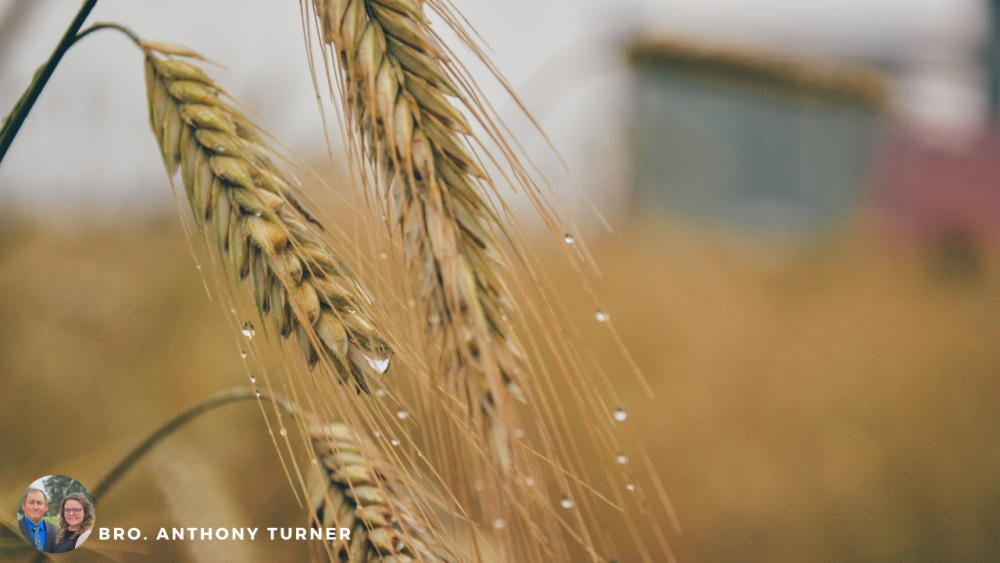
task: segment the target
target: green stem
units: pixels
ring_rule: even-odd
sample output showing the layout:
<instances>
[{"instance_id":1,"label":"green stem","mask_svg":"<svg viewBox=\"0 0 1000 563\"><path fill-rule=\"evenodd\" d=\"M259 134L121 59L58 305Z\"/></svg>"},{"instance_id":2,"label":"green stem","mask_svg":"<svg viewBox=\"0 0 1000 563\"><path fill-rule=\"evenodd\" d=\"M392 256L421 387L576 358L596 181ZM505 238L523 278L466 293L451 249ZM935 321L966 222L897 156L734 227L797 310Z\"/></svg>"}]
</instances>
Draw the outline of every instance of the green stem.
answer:
<instances>
[{"instance_id":1,"label":"green stem","mask_svg":"<svg viewBox=\"0 0 1000 563\"><path fill-rule=\"evenodd\" d=\"M238 387L221 392L190 408L165 424L134 449L102 478L90 493L95 504L123 475L151 449L164 439L184 425L201 415L223 405L240 401L257 399L258 396L254 390L246 387ZM275 395L273 399L282 409L289 413L294 413L292 406L283 396ZM269 401L272 397L262 390L259 396L261 400Z\"/></svg>"},{"instance_id":2,"label":"green stem","mask_svg":"<svg viewBox=\"0 0 1000 563\"><path fill-rule=\"evenodd\" d=\"M78 32L96 4L98 0L85 0L78 12L47 62L37 71L31 83L4 121L0 133L0 162L1 164L13 140L38 97L58 64L65 53L76 41Z\"/></svg>"},{"instance_id":3,"label":"green stem","mask_svg":"<svg viewBox=\"0 0 1000 563\"><path fill-rule=\"evenodd\" d=\"M141 47L141 38L132 30L122 25L109 22L99 22L92 25L86 29L78 33L73 40L74 43L82 39L87 35L95 31L102 29L114 29L120 31L125 34L135 43Z\"/></svg>"}]
</instances>

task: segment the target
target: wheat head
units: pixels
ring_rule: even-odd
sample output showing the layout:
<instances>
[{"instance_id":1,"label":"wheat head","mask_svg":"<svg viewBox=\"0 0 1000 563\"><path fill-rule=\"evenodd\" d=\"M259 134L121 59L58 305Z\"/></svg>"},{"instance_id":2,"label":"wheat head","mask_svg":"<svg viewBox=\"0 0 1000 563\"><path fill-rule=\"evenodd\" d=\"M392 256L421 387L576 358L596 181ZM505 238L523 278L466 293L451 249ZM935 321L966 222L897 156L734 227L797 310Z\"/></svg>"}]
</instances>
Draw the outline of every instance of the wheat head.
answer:
<instances>
[{"instance_id":1,"label":"wheat head","mask_svg":"<svg viewBox=\"0 0 1000 563\"><path fill-rule=\"evenodd\" d=\"M372 462L368 464L357 440L345 424L310 424L309 431L313 449L322 469L311 475L309 490L311 505L316 510L316 524L324 528L334 527L351 529L350 539L327 541L327 552L333 561L404 563L419 561L423 563L461 562L461 557L439 543L430 532L432 528L411 505L404 493L405 488L387 463L373 455L375 448L370 442L365 449Z\"/></svg>"},{"instance_id":2,"label":"wheat head","mask_svg":"<svg viewBox=\"0 0 1000 563\"><path fill-rule=\"evenodd\" d=\"M359 388L367 391L380 384L380 377L389 364L390 348L362 307L368 297L344 262L308 225L314 221L295 197L288 182L272 158L272 151L253 125L237 108L221 99L222 92L200 67L173 56L200 57L187 49L164 43L144 41L146 79L151 126L161 150L169 177L180 169L186 195L200 232L214 238L220 258L237 284L249 277L256 309L262 318L269 315L283 339L293 334L310 371L321 361L346 381L354 380Z\"/></svg>"},{"instance_id":3,"label":"wheat head","mask_svg":"<svg viewBox=\"0 0 1000 563\"><path fill-rule=\"evenodd\" d=\"M498 219L477 188L476 179L487 180L486 174L472 157L463 137L473 131L452 100L461 98L459 90L445 72L446 55L428 28L420 0L314 0L326 43L332 44L339 58L346 111L363 140L361 150L376 167L386 188L387 208L391 209L393 227L401 232L408 263L416 275L423 316L437 357L433 358L453 394L465 399L470 416L487 435L496 459L505 470L510 464L508 426L514 415L514 401L525 402L521 368L526 356L508 321L514 303L499 273L505 267L494 232L501 228Z\"/></svg>"}]
</instances>

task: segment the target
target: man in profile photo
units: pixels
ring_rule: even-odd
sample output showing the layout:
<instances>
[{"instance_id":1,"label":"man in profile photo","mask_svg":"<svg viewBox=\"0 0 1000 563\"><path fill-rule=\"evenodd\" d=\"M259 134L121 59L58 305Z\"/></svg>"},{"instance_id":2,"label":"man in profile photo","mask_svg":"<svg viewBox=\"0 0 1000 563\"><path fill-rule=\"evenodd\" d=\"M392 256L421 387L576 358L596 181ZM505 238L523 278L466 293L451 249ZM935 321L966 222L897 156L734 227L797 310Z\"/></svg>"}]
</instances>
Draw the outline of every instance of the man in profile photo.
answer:
<instances>
[{"instance_id":1,"label":"man in profile photo","mask_svg":"<svg viewBox=\"0 0 1000 563\"><path fill-rule=\"evenodd\" d=\"M26 491L22 507L25 517L18 522L22 534L27 541L41 551L51 553L56 539L56 528L52 523L45 521L43 517L49 509L45 492L39 489L30 488Z\"/></svg>"}]
</instances>

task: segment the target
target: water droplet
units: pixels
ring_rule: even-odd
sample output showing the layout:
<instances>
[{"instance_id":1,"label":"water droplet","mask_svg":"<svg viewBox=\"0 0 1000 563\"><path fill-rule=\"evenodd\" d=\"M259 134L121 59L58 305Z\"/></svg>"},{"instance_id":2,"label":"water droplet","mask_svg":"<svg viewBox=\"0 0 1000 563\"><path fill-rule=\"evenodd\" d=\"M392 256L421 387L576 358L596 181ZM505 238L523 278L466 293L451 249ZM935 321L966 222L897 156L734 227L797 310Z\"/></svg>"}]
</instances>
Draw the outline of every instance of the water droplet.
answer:
<instances>
[{"instance_id":1,"label":"water droplet","mask_svg":"<svg viewBox=\"0 0 1000 563\"><path fill-rule=\"evenodd\" d=\"M314 457L311 461L312 464L316 464L318 463L316 459Z\"/></svg>"},{"instance_id":2,"label":"water droplet","mask_svg":"<svg viewBox=\"0 0 1000 563\"><path fill-rule=\"evenodd\" d=\"M635 490L635 486L634 483L631 482L627 482L626 485L626 489L630 491L634 491Z\"/></svg>"},{"instance_id":3,"label":"water droplet","mask_svg":"<svg viewBox=\"0 0 1000 563\"><path fill-rule=\"evenodd\" d=\"M627 455L623 453L619 453L616 457L616 459L617 463L622 464L626 464L629 460L628 456Z\"/></svg>"},{"instance_id":4,"label":"water droplet","mask_svg":"<svg viewBox=\"0 0 1000 563\"><path fill-rule=\"evenodd\" d=\"M396 415L399 419L404 420L408 418L409 417L409 413L406 409L401 407L397 410Z\"/></svg>"},{"instance_id":5,"label":"water droplet","mask_svg":"<svg viewBox=\"0 0 1000 563\"><path fill-rule=\"evenodd\" d=\"M496 529L503 529L505 526L505 522L503 518L502 518L497 517L493 522L493 527Z\"/></svg>"},{"instance_id":6,"label":"water droplet","mask_svg":"<svg viewBox=\"0 0 1000 563\"><path fill-rule=\"evenodd\" d=\"M379 431L375 431L374 434L375 437L380 437L381 435L381 433Z\"/></svg>"},{"instance_id":7,"label":"water droplet","mask_svg":"<svg viewBox=\"0 0 1000 563\"><path fill-rule=\"evenodd\" d=\"M375 394L380 397L385 396L387 392L385 388L383 387L384 388L380 388L376 389Z\"/></svg>"},{"instance_id":8,"label":"water droplet","mask_svg":"<svg viewBox=\"0 0 1000 563\"><path fill-rule=\"evenodd\" d=\"M416 305L416 301L412 299L408 300L408 305L410 308L414 308Z\"/></svg>"},{"instance_id":9,"label":"water droplet","mask_svg":"<svg viewBox=\"0 0 1000 563\"><path fill-rule=\"evenodd\" d=\"M476 491L481 491L485 489L485 483L481 480L477 479L474 483L474 487Z\"/></svg>"},{"instance_id":10,"label":"water droplet","mask_svg":"<svg viewBox=\"0 0 1000 563\"><path fill-rule=\"evenodd\" d=\"M563 508L568 509L572 508L576 504L573 500L567 496L563 496L560 502L560 504Z\"/></svg>"},{"instance_id":11,"label":"water droplet","mask_svg":"<svg viewBox=\"0 0 1000 563\"><path fill-rule=\"evenodd\" d=\"M534 484L534 478L530 476L526 476L524 480L526 485L529 486L533 486Z\"/></svg>"},{"instance_id":12,"label":"water droplet","mask_svg":"<svg viewBox=\"0 0 1000 563\"><path fill-rule=\"evenodd\" d=\"M245 351L241 350L241 356L244 358L246 358L247 354Z\"/></svg>"},{"instance_id":13,"label":"water droplet","mask_svg":"<svg viewBox=\"0 0 1000 563\"><path fill-rule=\"evenodd\" d=\"M261 217L263 215L259 212L255 212L255 214L257 217Z\"/></svg>"},{"instance_id":14,"label":"water droplet","mask_svg":"<svg viewBox=\"0 0 1000 563\"><path fill-rule=\"evenodd\" d=\"M373 369L374 369L379 373L385 373L389 366L390 360L389 358L381 359L373 358L366 355L364 356Z\"/></svg>"},{"instance_id":15,"label":"water droplet","mask_svg":"<svg viewBox=\"0 0 1000 563\"><path fill-rule=\"evenodd\" d=\"M382 252L381 254L380 252L380 258L384 260L388 258L388 254L386 252Z\"/></svg>"},{"instance_id":16,"label":"water droplet","mask_svg":"<svg viewBox=\"0 0 1000 563\"><path fill-rule=\"evenodd\" d=\"M253 326L250 322L245 322L242 327L241 331L243 335L251 340L255 333L255 330Z\"/></svg>"},{"instance_id":17,"label":"water droplet","mask_svg":"<svg viewBox=\"0 0 1000 563\"><path fill-rule=\"evenodd\" d=\"M627 408L623 405L619 405L615 410L613 415L616 421L625 421L628 417L628 413Z\"/></svg>"},{"instance_id":18,"label":"water droplet","mask_svg":"<svg viewBox=\"0 0 1000 563\"><path fill-rule=\"evenodd\" d=\"M567 244L571 244L574 243L575 239L574 238L571 234L567 233L564 236L564 240Z\"/></svg>"},{"instance_id":19,"label":"water droplet","mask_svg":"<svg viewBox=\"0 0 1000 563\"><path fill-rule=\"evenodd\" d=\"M255 383L256 379L254 375L250 374L252 375L249 376L251 383Z\"/></svg>"},{"instance_id":20,"label":"water droplet","mask_svg":"<svg viewBox=\"0 0 1000 563\"><path fill-rule=\"evenodd\" d=\"M286 435L286 431L285 428L281 428L280 433L283 437L284 436Z\"/></svg>"},{"instance_id":21,"label":"water droplet","mask_svg":"<svg viewBox=\"0 0 1000 563\"><path fill-rule=\"evenodd\" d=\"M356 314L357 312L356 310L350 309L352 310L348 310L348 313L352 314Z\"/></svg>"},{"instance_id":22,"label":"water droplet","mask_svg":"<svg viewBox=\"0 0 1000 563\"><path fill-rule=\"evenodd\" d=\"M400 441L396 438L392 438L391 440L391 444L394 446L396 446L400 445Z\"/></svg>"},{"instance_id":23,"label":"water droplet","mask_svg":"<svg viewBox=\"0 0 1000 563\"><path fill-rule=\"evenodd\" d=\"M502 314L502 316L501 317L504 322L507 322L508 320L508 318L506 314Z\"/></svg>"},{"instance_id":24,"label":"water droplet","mask_svg":"<svg viewBox=\"0 0 1000 563\"><path fill-rule=\"evenodd\" d=\"M256 390L256 396L259 397L260 397L261 393L259 390Z\"/></svg>"},{"instance_id":25,"label":"water droplet","mask_svg":"<svg viewBox=\"0 0 1000 563\"><path fill-rule=\"evenodd\" d=\"M441 319L439 315L437 314L433 314L428 317L428 323L432 325L436 325L440 323Z\"/></svg>"},{"instance_id":26,"label":"water droplet","mask_svg":"<svg viewBox=\"0 0 1000 563\"><path fill-rule=\"evenodd\" d=\"M203 269L202 268L202 266L200 265L196 265L196 268L199 270Z\"/></svg>"},{"instance_id":27,"label":"water droplet","mask_svg":"<svg viewBox=\"0 0 1000 563\"><path fill-rule=\"evenodd\" d=\"M598 322L606 322L609 318L609 314L602 309L598 309L595 314L595 317Z\"/></svg>"},{"instance_id":28,"label":"water droplet","mask_svg":"<svg viewBox=\"0 0 1000 563\"><path fill-rule=\"evenodd\" d=\"M518 438L522 438L524 436L524 432L523 429L519 428L515 428L513 432L514 437Z\"/></svg>"},{"instance_id":29,"label":"water droplet","mask_svg":"<svg viewBox=\"0 0 1000 563\"><path fill-rule=\"evenodd\" d=\"M423 456L422 452L418 451L417 453L418 457L423 457Z\"/></svg>"},{"instance_id":30,"label":"water droplet","mask_svg":"<svg viewBox=\"0 0 1000 563\"><path fill-rule=\"evenodd\" d=\"M236 312L235 308L231 308L231 313L235 314Z\"/></svg>"}]
</instances>

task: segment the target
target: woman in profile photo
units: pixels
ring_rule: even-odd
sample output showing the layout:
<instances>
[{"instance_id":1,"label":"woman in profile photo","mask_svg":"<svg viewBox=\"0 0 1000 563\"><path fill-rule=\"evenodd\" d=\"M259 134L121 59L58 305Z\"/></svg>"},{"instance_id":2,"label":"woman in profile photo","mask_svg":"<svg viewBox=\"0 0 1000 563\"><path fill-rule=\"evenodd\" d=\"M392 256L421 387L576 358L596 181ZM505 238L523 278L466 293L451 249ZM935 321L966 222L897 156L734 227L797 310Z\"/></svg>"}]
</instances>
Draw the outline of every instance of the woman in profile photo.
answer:
<instances>
[{"instance_id":1,"label":"woman in profile photo","mask_svg":"<svg viewBox=\"0 0 1000 563\"><path fill-rule=\"evenodd\" d=\"M90 535L94 519L94 507L85 496L79 493L68 493L61 502L59 526L56 537L56 544L53 548L52 553L62 553L70 551L82 545Z\"/></svg>"}]
</instances>

